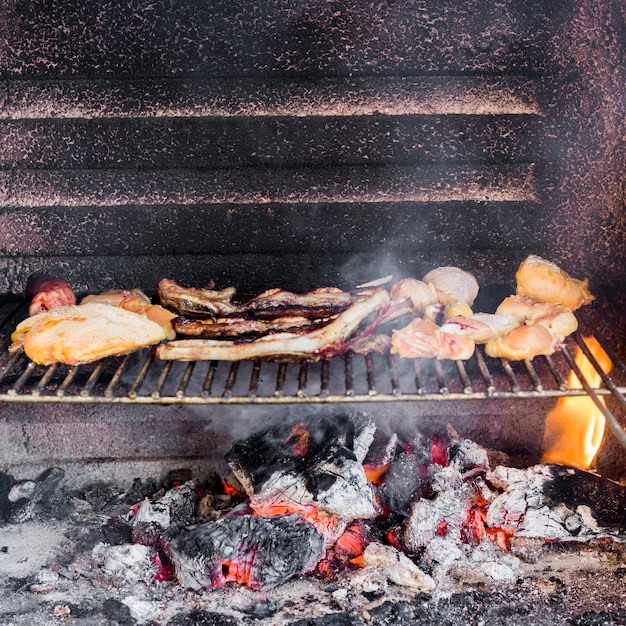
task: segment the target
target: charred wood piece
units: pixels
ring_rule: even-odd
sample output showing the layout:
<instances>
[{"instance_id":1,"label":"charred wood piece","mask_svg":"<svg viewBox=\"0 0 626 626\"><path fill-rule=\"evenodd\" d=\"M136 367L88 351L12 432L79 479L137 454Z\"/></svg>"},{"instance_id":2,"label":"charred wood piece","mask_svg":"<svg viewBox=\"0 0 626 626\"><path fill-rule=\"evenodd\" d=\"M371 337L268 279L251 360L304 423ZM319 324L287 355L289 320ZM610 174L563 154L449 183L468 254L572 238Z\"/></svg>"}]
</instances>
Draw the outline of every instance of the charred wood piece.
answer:
<instances>
[{"instance_id":1,"label":"charred wood piece","mask_svg":"<svg viewBox=\"0 0 626 626\"><path fill-rule=\"evenodd\" d=\"M311 524L302 521L293 515L269 518L245 515L237 517L226 517L182 533L166 546L167 553L175 565L176 574L181 584L190 589L197 590L221 587L233 582L255 589L268 589L276 587L293 577L313 570L324 554L324 539Z\"/></svg>"},{"instance_id":2,"label":"charred wood piece","mask_svg":"<svg viewBox=\"0 0 626 626\"><path fill-rule=\"evenodd\" d=\"M61 468L50 468L41 474L37 479L17 481L8 474L0 473L0 520L10 523L22 523L35 518L54 519L61 519L69 515L73 507L70 495L64 489L58 488L66 473Z\"/></svg>"}]
</instances>

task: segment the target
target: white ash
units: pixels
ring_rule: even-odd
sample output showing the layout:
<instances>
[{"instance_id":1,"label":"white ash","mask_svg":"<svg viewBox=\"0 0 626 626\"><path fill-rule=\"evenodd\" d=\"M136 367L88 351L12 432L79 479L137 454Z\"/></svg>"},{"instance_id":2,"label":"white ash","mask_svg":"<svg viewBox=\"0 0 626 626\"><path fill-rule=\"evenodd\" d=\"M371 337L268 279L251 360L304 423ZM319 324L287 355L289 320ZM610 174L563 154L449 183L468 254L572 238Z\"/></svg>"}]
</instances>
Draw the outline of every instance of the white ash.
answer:
<instances>
[{"instance_id":1,"label":"white ash","mask_svg":"<svg viewBox=\"0 0 626 626\"><path fill-rule=\"evenodd\" d=\"M393 547L374 542L367 546L363 554L363 564L365 568L375 567L383 569L389 581L401 586L421 591L432 591L435 586L433 579L425 573L411 560L404 554Z\"/></svg>"},{"instance_id":2,"label":"white ash","mask_svg":"<svg viewBox=\"0 0 626 626\"><path fill-rule=\"evenodd\" d=\"M112 546L101 542L92 549L92 557L95 564L101 568L107 574L123 583L152 582L156 573L156 568L154 564L155 550L150 547L139 544L127 544Z\"/></svg>"}]
</instances>

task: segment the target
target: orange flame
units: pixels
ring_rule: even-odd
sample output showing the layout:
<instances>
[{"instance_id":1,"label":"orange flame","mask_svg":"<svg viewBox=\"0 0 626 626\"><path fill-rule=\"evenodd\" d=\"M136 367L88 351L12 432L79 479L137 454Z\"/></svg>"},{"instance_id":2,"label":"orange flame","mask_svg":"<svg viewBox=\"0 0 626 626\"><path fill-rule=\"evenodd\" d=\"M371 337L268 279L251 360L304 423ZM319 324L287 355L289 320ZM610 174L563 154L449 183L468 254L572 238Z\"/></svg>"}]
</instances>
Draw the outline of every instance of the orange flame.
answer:
<instances>
[{"instance_id":1,"label":"orange flame","mask_svg":"<svg viewBox=\"0 0 626 626\"><path fill-rule=\"evenodd\" d=\"M589 469L600 447L603 438L605 426L605 418L593 399L587 396L569 396L560 399L553 410L547 415L543 443L544 455L541 462L562 464L583 469ZM574 361L593 388L597 388L601 382L601 376L579 347ZM585 337L584 341L604 372L608 374L612 365L611 360L594 337ZM568 379L568 389L579 389L583 387L573 370Z\"/></svg>"}]
</instances>

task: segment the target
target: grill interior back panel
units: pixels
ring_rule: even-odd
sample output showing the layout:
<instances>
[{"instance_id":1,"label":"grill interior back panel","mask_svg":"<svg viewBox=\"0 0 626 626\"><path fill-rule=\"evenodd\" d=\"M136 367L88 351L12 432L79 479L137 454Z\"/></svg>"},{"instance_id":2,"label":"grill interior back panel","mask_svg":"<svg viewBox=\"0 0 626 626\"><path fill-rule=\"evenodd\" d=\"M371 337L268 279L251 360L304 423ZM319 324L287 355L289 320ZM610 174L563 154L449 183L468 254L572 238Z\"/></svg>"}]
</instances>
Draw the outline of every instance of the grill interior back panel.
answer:
<instances>
[{"instance_id":1,"label":"grill interior back panel","mask_svg":"<svg viewBox=\"0 0 626 626\"><path fill-rule=\"evenodd\" d=\"M274 286L303 289L330 284L347 287L388 274L421 276L435 265L456 264L476 273L481 284L511 284L518 262L530 252L553 259L575 275L589 277L594 288L623 288L626 253L624 218L624 140L618 129L624 115L624 17L620 3L503 2L466 4L425 0L386 2L227 2L103 1L95 8L74 0L61 2L6 0L0 10L0 293L19 293L31 271L45 271L65 277L78 291L140 287L151 293L162 276L200 287L211 281L252 291Z\"/></svg>"}]
</instances>

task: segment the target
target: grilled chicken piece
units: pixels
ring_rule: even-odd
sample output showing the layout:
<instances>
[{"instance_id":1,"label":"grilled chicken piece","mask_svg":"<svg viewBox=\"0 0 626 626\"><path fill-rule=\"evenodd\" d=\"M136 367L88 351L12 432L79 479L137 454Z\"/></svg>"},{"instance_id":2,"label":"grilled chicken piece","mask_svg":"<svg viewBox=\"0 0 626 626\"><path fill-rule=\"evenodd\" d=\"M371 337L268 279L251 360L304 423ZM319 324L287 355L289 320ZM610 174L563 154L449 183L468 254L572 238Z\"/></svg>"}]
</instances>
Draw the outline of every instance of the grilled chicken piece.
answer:
<instances>
[{"instance_id":1,"label":"grilled chicken piece","mask_svg":"<svg viewBox=\"0 0 626 626\"><path fill-rule=\"evenodd\" d=\"M475 349L475 343L470 336L443 332L441 328L429 320L416 318L403 328L392 332L391 345L391 353L407 358L429 358L459 360L465 360L471 357Z\"/></svg>"},{"instance_id":2,"label":"grilled chicken piece","mask_svg":"<svg viewBox=\"0 0 626 626\"><path fill-rule=\"evenodd\" d=\"M484 343L511 330L520 324L520 321L512 315L479 313L468 316L456 316L444 322L441 327L442 331L450 334L465 335L471 337L475 343Z\"/></svg>"},{"instance_id":3,"label":"grilled chicken piece","mask_svg":"<svg viewBox=\"0 0 626 626\"><path fill-rule=\"evenodd\" d=\"M504 335L495 338L486 343L485 348L486 354L492 357L516 360L531 359L540 355L550 355L554 353L560 342L543 326L536 324L529 324L516 327Z\"/></svg>"},{"instance_id":4,"label":"grilled chicken piece","mask_svg":"<svg viewBox=\"0 0 626 626\"><path fill-rule=\"evenodd\" d=\"M395 302L406 300L410 301L411 307L414 313L421 314L427 312L429 308L438 305L437 294L433 286L411 277L402 279L393 285L390 291L391 300Z\"/></svg>"},{"instance_id":5,"label":"grilled chicken piece","mask_svg":"<svg viewBox=\"0 0 626 626\"><path fill-rule=\"evenodd\" d=\"M279 333L265 336L250 342L242 342L194 339L178 340L158 345L157 355L160 359L185 361L204 360L218 360L235 361L271 358L294 360L304 358L313 360L343 353L349 346L349 340L358 327L370 316L383 315L390 301L388 292L382 288L358 294L354 303L329 323L310 332L304 333ZM371 332L372 323L366 332Z\"/></svg>"},{"instance_id":6,"label":"grilled chicken piece","mask_svg":"<svg viewBox=\"0 0 626 626\"><path fill-rule=\"evenodd\" d=\"M576 317L570 309L564 306L556 305L552 312L537 319L534 323L545 327L559 342L563 342L566 337L578 329L578 321Z\"/></svg>"},{"instance_id":7,"label":"grilled chicken piece","mask_svg":"<svg viewBox=\"0 0 626 626\"><path fill-rule=\"evenodd\" d=\"M588 279L580 280L571 277L564 271L553 263L535 255L529 255L520 265L516 274L517 288L517 294L529 297L536 302L540 302L560 304L574 310L593 301L595 297L588 291Z\"/></svg>"},{"instance_id":8,"label":"grilled chicken piece","mask_svg":"<svg viewBox=\"0 0 626 626\"><path fill-rule=\"evenodd\" d=\"M444 308L444 315L446 319L458 315L472 315L471 308L479 292L479 285L474 275L457 267L443 266L430 271L424 276L423 281L435 290L439 302Z\"/></svg>"},{"instance_id":9,"label":"grilled chicken piece","mask_svg":"<svg viewBox=\"0 0 626 626\"><path fill-rule=\"evenodd\" d=\"M33 362L44 365L60 362L72 365L91 362L109 356L125 354L141 348L155 344L166 338L166 333L162 326L140 314L107 304L93 302L80 305L57 307L50 311L30 317L20 323L11 336L13 343L8 350L14 352L22 348L26 354Z\"/></svg>"},{"instance_id":10,"label":"grilled chicken piece","mask_svg":"<svg viewBox=\"0 0 626 626\"><path fill-rule=\"evenodd\" d=\"M135 289L131 290L110 290L97 294L92 294L84 297L80 303L81 306L88 303L96 303L107 304L119 307L126 310L144 315L149 319L161 325L165 333L167 339L175 339L176 333L172 323L177 316L172 312L159 305L153 305L147 295L141 289Z\"/></svg>"},{"instance_id":11,"label":"grilled chicken piece","mask_svg":"<svg viewBox=\"0 0 626 626\"><path fill-rule=\"evenodd\" d=\"M553 314L557 305L550 303L539 303L526 296L518 295L513 295L504 299L496 309L496 314L501 315L511 315L517 318L520 323L527 322L533 322L542 317Z\"/></svg>"},{"instance_id":12,"label":"grilled chicken piece","mask_svg":"<svg viewBox=\"0 0 626 626\"><path fill-rule=\"evenodd\" d=\"M27 281L24 293L25 300L30 301L29 310L29 315L34 315L51 310L56 307L63 306L74 305L76 302L74 291L68 283L60 279L52 277L39 273L30 275Z\"/></svg>"}]
</instances>

